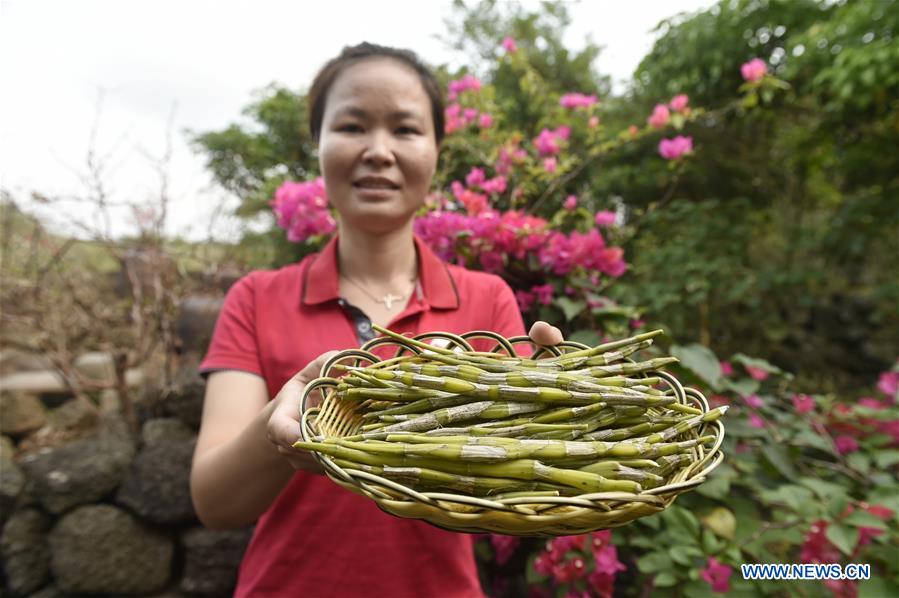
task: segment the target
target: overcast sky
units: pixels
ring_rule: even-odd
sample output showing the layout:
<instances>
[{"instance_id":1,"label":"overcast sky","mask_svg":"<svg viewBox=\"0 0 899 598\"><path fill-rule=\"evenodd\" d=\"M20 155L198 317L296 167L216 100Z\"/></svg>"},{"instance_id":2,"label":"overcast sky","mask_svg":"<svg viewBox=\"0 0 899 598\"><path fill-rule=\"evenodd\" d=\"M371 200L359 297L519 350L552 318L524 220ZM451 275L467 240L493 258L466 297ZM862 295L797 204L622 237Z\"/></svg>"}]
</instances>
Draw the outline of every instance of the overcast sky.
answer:
<instances>
[{"instance_id":1,"label":"overcast sky","mask_svg":"<svg viewBox=\"0 0 899 598\"><path fill-rule=\"evenodd\" d=\"M22 206L54 219L58 225L85 217L84 207L74 202L59 203L51 212L26 200L32 190L55 196L85 195L79 174L86 172L86 158L94 123L98 125L94 146L107 168L104 179L115 201L141 200L159 193L159 177L152 161L165 154L167 129L172 131L172 157L168 168L172 201L169 232L202 239L213 211L226 195L213 187L200 159L185 143L184 129L200 131L220 129L240 119L240 110L252 99L252 92L274 81L294 89L305 88L320 65L346 45L365 40L414 49L430 64L460 61L433 36L443 31L443 22L452 9L449 1L404 0L303 2L255 0L0 0L0 183ZM574 22L567 38L568 47L580 48L588 34L605 49L595 65L600 72L611 75L618 91L655 41L650 31L662 18L711 6L715 0L589 0L569 5ZM120 212L113 223L117 234L133 231L131 216ZM103 97L98 122L98 100Z\"/></svg>"}]
</instances>

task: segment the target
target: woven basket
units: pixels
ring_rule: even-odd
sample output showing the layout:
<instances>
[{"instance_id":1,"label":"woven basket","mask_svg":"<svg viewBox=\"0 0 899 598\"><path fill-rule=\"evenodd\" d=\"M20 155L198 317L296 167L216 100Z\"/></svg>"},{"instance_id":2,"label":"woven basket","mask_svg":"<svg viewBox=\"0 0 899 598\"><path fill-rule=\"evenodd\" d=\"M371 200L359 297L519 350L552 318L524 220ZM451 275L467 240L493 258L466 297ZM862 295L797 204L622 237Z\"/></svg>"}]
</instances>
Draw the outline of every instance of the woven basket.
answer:
<instances>
[{"instance_id":1,"label":"woven basket","mask_svg":"<svg viewBox=\"0 0 899 598\"><path fill-rule=\"evenodd\" d=\"M679 436L677 440L688 440L704 436L714 436L711 446L700 445L690 450L691 462L668 476L664 484L638 493L610 492L565 496L518 495L495 500L445 492L418 491L377 475L336 465L330 457L313 451L314 456L335 483L350 491L370 498L384 511L399 517L424 520L436 526L454 531L529 536L567 536L621 526L637 518L657 513L672 504L678 495L699 485L723 460L724 454L719 450L724 437L724 427L720 421L713 421ZM362 348L344 351L333 357L322 369L321 377L306 386L301 407L301 433L303 441L314 442L321 436L342 437L354 435L363 423L354 412L357 403L341 400L333 389L337 381L332 375L333 365L338 364L377 368L382 361L370 351L374 348L386 345L396 347L396 358L413 357L419 350L385 337L379 337L365 344ZM483 338L496 342L493 352L516 356L515 345L531 343L535 352L532 357L556 356L566 352L588 348L583 344L567 341L554 347L535 346L528 337L505 338L490 332L476 331L460 335L436 332L413 337L423 341L444 340L448 348L469 352L474 351L468 340ZM674 376L664 372L653 372L648 374L662 379L668 386L666 393L674 396L678 402L699 408L704 413L709 411L708 402L699 391L682 386ZM311 406L314 395L320 397L320 405Z\"/></svg>"}]
</instances>

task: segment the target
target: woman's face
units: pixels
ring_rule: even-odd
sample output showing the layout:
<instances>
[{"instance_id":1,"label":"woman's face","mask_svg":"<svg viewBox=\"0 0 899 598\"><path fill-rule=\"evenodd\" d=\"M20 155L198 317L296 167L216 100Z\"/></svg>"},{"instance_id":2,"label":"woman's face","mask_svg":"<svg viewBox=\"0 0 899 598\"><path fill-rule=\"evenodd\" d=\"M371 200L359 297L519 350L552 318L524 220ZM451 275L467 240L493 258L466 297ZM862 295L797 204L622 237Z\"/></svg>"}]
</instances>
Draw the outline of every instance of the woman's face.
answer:
<instances>
[{"instance_id":1,"label":"woman's face","mask_svg":"<svg viewBox=\"0 0 899 598\"><path fill-rule=\"evenodd\" d=\"M438 152L429 99L415 71L400 62L387 58L373 58L361 61L345 69L333 83L327 95L319 142L320 163L329 199L343 221L353 227L375 233L389 232L407 224L424 200L435 172Z\"/></svg>"}]
</instances>

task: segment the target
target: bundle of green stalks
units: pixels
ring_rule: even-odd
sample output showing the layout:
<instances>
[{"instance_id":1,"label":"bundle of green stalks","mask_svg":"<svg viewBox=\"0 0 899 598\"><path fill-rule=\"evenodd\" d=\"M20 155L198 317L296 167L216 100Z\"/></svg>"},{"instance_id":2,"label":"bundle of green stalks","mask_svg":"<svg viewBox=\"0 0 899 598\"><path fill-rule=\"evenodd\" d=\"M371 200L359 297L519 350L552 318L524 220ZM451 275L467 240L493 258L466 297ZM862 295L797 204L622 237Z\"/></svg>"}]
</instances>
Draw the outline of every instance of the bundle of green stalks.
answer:
<instances>
[{"instance_id":1,"label":"bundle of green stalks","mask_svg":"<svg viewBox=\"0 0 899 598\"><path fill-rule=\"evenodd\" d=\"M700 430L726 413L727 406L705 411L678 401L655 372L678 360L670 356L635 362L631 356L650 346L659 330L546 359L533 359L489 353L459 352L418 341L376 326L377 331L409 350L405 355L362 368L336 363L330 370L337 373L326 400L352 404L356 424L350 435L320 435L293 445L329 457L338 468L368 472L418 491L445 491L477 497L542 496L570 496L608 492L638 493L665 484L678 470L693 463L698 447L715 441L715 436L700 436Z\"/></svg>"}]
</instances>

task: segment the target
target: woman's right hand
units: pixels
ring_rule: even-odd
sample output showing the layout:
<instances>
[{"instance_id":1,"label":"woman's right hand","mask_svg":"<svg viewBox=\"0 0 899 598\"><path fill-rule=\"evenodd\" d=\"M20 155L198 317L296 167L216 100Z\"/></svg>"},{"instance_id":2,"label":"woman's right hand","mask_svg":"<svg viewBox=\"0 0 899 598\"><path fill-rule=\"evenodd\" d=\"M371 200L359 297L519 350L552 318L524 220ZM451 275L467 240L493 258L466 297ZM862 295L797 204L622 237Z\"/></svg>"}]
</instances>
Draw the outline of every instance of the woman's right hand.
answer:
<instances>
[{"instance_id":1,"label":"woman's right hand","mask_svg":"<svg viewBox=\"0 0 899 598\"><path fill-rule=\"evenodd\" d=\"M292 444L300 439L300 408L304 389L307 384L320 376L321 368L338 351L330 351L321 355L287 381L274 399L275 407L268 421L267 428L268 439L295 469L319 473L324 471L309 451L293 448Z\"/></svg>"}]
</instances>

